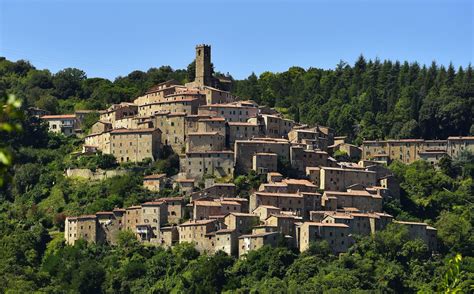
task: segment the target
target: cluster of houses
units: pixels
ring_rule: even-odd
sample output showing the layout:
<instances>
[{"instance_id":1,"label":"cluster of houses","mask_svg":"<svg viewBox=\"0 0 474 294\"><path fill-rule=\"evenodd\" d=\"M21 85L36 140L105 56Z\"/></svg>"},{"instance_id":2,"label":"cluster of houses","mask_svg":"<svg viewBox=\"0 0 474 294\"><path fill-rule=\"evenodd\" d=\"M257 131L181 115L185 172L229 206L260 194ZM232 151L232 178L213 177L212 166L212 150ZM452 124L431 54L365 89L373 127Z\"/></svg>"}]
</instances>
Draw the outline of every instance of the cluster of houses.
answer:
<instances>
[{"instance_id":1,"label":"cluster of houses","mask_svg":"<svg viewBox=\"0 0 474 294\"><path fill-rule=\"evenodd\" d=\"M161 198L135 206L65 219L65 236L67 244L74 244L77 239L116 244L118 231L130 230L143 242L169 247L181 242L192 242L201 253L212 253L221 250L231 255L240 256L265 245L274 246L286 245L305 251L311 242L326 240L336 254L344 252L353 244L355 235L369 235L383 229L391 222L396 222L393 217L383 212L383 202L399 196L399 186L394 176L375 155L382 154L366 141L362 149L346 143L343 137L335 137L333 130L327 127L300 124L284 117L273 109L248 101L240 101L228 91L229 81L225 78L216 78L212 74L210 45L197 45L196 50L196 81L181 85L176 81L169 81L156 85L132 102L113 105L100 113L100 118L85 138L83 152L100 152L114 155L118 162L139 162L146 159L157 160L166 145L180 156L180 173L171 179L162 174L144 176L143 187L153 191L160 191L170 182L181 191L181 197ZM197 183L205 179L214 178L227 183L236 175L245 174L252 170L266 178L256 191L251 191L250 199L238 197L234 184L209 181L204 189L199 189ZM421 238L432 250L436 250L436 230L425 223L397 222L406 226L412 238ZM364 158L357 163L336 161L331 155L337 151L344 151L351 159ZM281 168L292 169L292 178L286 178L278 172ZM50 116L42 116L52 125ZM62 124L55 128L65 129Z\"/></svg>"},{"instance_id":2,"label":"cluster of houses","mask_svg":"<svg viewBox=\"0 0 474 294\"><path fill-rule=\"evenodd\" d=\"M407 226L410 237L422 239L431 250L436 250L436 229L425 223L395 221L391 215L384 213L382 207L383 201L396 196L389 190L379 185L383 178L379 179L373 186L354 184L345 189L321 191L320 187L314 181L307 179L289 179L276 172L268 172L266 181L246 199L236 196L236 185L228 183L216 183L202 190L184 190L182 197L161 198L135 206L87 215L65 218L65 237L67 244L74 244L79 238L90 242L116 244L119 231L131 230L141 242L167 247L184 242L193 243L199 252L209 254L221 251L234 256L240 256L266 245L271 246L289 246L304 251L314 242L325 240L336 254L345 252L354 242L354 235L370 235L382 230L390 223L395 222ZM144 178L144 187L154 190L159 189L166 179L166 175L152 175ZM176 185L187 183L178 181Z\"/></svg>"}]
</instances>

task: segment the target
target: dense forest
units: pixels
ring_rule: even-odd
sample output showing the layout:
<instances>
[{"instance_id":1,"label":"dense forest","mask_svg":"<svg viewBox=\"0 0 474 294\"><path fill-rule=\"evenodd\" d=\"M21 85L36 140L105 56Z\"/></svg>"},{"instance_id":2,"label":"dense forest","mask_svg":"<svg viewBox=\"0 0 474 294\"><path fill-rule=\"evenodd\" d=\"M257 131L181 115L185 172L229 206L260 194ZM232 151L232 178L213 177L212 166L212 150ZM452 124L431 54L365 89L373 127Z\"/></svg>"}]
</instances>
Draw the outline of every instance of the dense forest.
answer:
<instances>
[{"instance_id":1,"label":"dense forest","mask_svg":"<svg viewBox=\"0 0 474 294\"><path fill-rule=\"evenodd\" d=\"M220 254L214 256L200 255L188 244L182 244L169 250L140 244L128 232L122 233L118 246L84 244L80 241L74 246L65 246L62 232L66 215L84 214L126 206L163 196L175 195L176 191L168 190L158 193L146 191L141 186L143 175L156 171L175 175L178 162L173 153L165 154L161 160L131 165L119 165L107 155L75 156L72 152L80 150L81 140L48 133L45 125L35 118L23 116L21 110L33 105L58 113L67 113L77 109L101 109L110 104L132 99L154 84L172 78L184 82L192 79L192 63L187 70L174 70L167 66L143 72L137 71L113 81L98 78L90 79L79 69L66 69L53 74L46 70L38 70L26 61L13 62L2 59L0 63L0 238L0 293L212 293L216 292L265 293L371 293L375 292L396 293L469 292L474 282L474 182L474 155L465 153L460 158L443 159L438 170L423 161L407 165L395 162L389 166L401 182L401 200L383 204L385 210L401 220L424 221L438 228L439 252L433 256L420 240L409 240L404 228L394 225L371 237L360 237L347 254L333 256L326 242L315 242L307 252L301 253L284 247L260 249L251 253L243 260ZM234 92L246 99L251 98L260 103L276 107L295 120L331 125L340 134L350 135L352 139L419 136L435 138L472 132L472 111L474 92L471 67L456 70L433 66L427 69L415 64L367 62L361 57L353 67L342 63L334 70L290 68L286 73L254 75L243 81L234 81ZM133 171L125 175L102 181L92 182L64 177L66 167L109 168L125 168ZM234 179L240 194L245 198L261 181L254 173ZM14 93L19 100L5 98Z\"/></svg>"}]
</instances>

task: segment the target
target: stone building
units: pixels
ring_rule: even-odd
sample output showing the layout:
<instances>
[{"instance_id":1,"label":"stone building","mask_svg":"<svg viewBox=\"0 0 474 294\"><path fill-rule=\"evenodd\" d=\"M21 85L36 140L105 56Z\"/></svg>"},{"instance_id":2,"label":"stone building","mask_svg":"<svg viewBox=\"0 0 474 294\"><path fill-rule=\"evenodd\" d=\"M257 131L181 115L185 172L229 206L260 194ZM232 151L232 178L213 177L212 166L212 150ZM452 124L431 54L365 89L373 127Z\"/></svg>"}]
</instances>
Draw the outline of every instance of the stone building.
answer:
<instances>
[{"instance_id":1,"label":"stone building","mask_svg":"<svg viewBox=\"0 0 474 294\"><path fill-rule=\"evenodd\" d=\"M350 210L352 211L315 211L311 212L310 220L325 223L341 223L349 226L349 230L352 235L371 235L385 228L388 224L392 222L393 217L389 214L374 212L376 213L369 213Z\"/></svg>"},{"instance_id":2,"label":"stone building","mask_svg":"<svg viewBox=\"0 0 474 294\"><path fill-rule=\"evenodd\" d=\"M328 242L329 245L335 254L346 252L348 248L353 244L353 240L349 232L349 226L342 223L332 223L310 222L304 222L296 228L297 232L298 246L301 252L306 251L309 247L310 243L324 240Z\"/></svg>"},{"instance_id":3,"label":"stone building","mask_svg":"<svg viewBox=\"0 0 474 294\"><path fill-rule=\"evenodd\" d=\"M364 190L350 190L346 192L334 191L325 191L322 197L322 206L324 206L326 210L333 210L347 208L356 208L361 211L366 212L382 212L382 197L376 194L371 194Z\"/></svg>"},{"instance_id":4,"label":"stone building","mask_svg":"<svg viewBox=\"0 0 474 294\"><path fill-rule=\"evenodd\" d=\"M266 174L269 172L276 172L278 169L278 155L274 153L256 153L253 155L252 162L252 169L258 173L256 174Z\"/></svg>"},{"instance_id":5,"label":"stone building","mask_svg":"<svg viewBox=\"0 0 474 294\"><path fill-rule=\"evenodd\" d=\"M140 162L146 159L156 160L160 156L161 142L161 130L154 128L149 128L145 129L117 129L110 132L110 153L114 155L118 162L126 162L130 161L135 162Z\"/></svg>"},{"instance_id":6,"label":"stone building","mask_svg":"<svg viewBox=\"0 0 474 294\"><path fill-rule=\"evenodd\" d=\"M309 217L309 212L313 210L320 210L321 206L321 194L317 193L309 193L305 192L293 193L279 193L259 192L255 192L250 196L249 205L249 210L254 211L257 207L261 205L270 206L274 206L280 208L282 212L289 212L295 215L305 217Z\"/></svg>"},{"instance_id":7,"label":"stone building","mask_svg":"<svg viewBox=\"0 0 474 294\"><path fill-rule=\"evenodd\" d=\"M448 137L448 140L433 140L411 139L376 141L364 141L362 145L362 158L365 160L382 158L391 161L397 160L402 162L408 164L421 159L427 159L434 164L446 153L448 155L452 157L458 156L462 150L469 150L474 153L474 137Z\"/></svg>"},{"instance_id":8,"label":"stone building","mask_svg":"<svg viewBox=\"0 0 474 294\"><path fill-rule=\"evenodd\" d=\"M202 179L206 175L212 175L219 178L225 177L233 175L234 169L234 153L231 151L203 151L199 152L187 152L184 156L180 158L180 164L181 172L188 178Z\"/></svg>"},{"instance_id":9,"label":"stone building","mask_svg":"<svg viewBox=\"0 0 474 294\"><path fill-rule=\"evenodd\" d=\"M72 217L67 217L65 221L65 236L66 244L73 245L76 241L80 239L84 240L88 242L95 243L99 241L97 232L98 230L98 224L96 215L82 215L84 216Z\"/></svg>"},{"instance_id":10,"label":"stone building","mask_svg":"<svg viewBox=\"0 0 474 294\"><path fill-rule=\"evenodd\" d=\"M231 229L221 229L216 231L215 232L215 245L214 250L215 252L220 251L222 251L226 253L231 256L238 256L238 241L236 231Z\"/></svg>"},{"instance_id":11,"label":"stone building","mask_svg":"<svg viewBox=\"0 0 474 294\"><path fill-rule=\"evenodd\" d=\"M209 118L202 118L198 119L197 124L197 129L194 133L206 133L217 132L217 133L225 138L226 136L226 122L224 118L222 117L213 117ZM188 133L192 133L194 131L188 130Z\"/></svg>"},{"instance_id":12,"label":"stone building","mask_svg":"<svg viewBox=\"0 0 474 294\"><path fill-rule=\"evenodd\" d=\"M264 132L267 137L282 138L288 138L288 134L292 129L294 124L293 120L286 119L279 116L266 114L261 114L264 122Z\"/></svg>"},{"instance_id":13,"label":"stone building","mask_svg":"<svg viewBox=\"0 0 474 294\"><path fill-rule=\"evenodd\" d=\"M251 212L259 217L262 222L264 222L270 215L275 214L280 214L281 210L281 209L275 206L265 205L260 205Z\"/></svg>"},{"instance_id":14,"label":"stone building","mask_svg":"<svg viewBox=\"0 0 474 294\"><path fill-rule=\"evenodd\" d=\"M224 197L225 198L231 198L235 197L236 189L235 184L231 183L216 183L211 186L206 188L202 190L191 193L190 196L191 201L194 201L203 198L219 199Z\"/></svg>"},{"instance_id":15,"label":"stone building","mask_svg":"<svg viewBox=\"0 0 474 294\"><path fill-rule=\"evenodd\" d=\"M224 149L225 145L225 137L218 132L198 132L196 133L188 133L186 143L186 152L197 152L216 151L220 151Z\"/></svg>"},{"instance_id":16,"label":"stone building","mask_svg":"<svg viewBox=\"0 0 474 294\"><path fill-rule=\"evenodd\" d=\"M242 102L237 102L221 104L209 104L200 106L198 110L198 115L207 115L213 117L220 117L224 118L228 122L247 122L251 118L257 117L258 111L258 107L250 103Z\"/></svg>"},{"instance_id":17,"label":"stone building","mask_svg":"<svg viewBox=\"0 0 474 294\"><path fill-rule=\"evenodd\" d=\"M39 117L48 123L48 128L50 132L55 133L59 133L68 136L75 135L78 127L78 122L75 114L68 114L64 115L46 115Z\"/></svg>"},{"instance_id":18,"label":"stone building","mask_svg":"<svg viewBox=\"0 0 474 294\"><path fill-rule=\"evenodd\" d=\"M152 201L141 204L141 218L135 226L137 236L143 241L147 241L156 242L160 235L160 227L164 224L168 222L168 212L166 203L159 201Z\"/></svg>"},{"instance_id":19,"label":"stone building","mask_svg":"<svg viewBox=\"0 0 474 294\"><path fill-rule=\"evenodd\" d=\"M191 194L194 190L195 186L195 179L185 178L187 179L178 179L174 180L173 184L173 188L176 188L186 196Z\"/></svg>"},{"instance_id":20,"label":"stone building","mask_svg":"<svg viewBox=\"0 0 474 294\"><path fill-rule=\"evenodd\" d=\"M253 161L253 155L257 153L273 153L285 160L289 163L289 151L290 145L288 141L283 139L277 139L258 138L251 140L236 140L234 150L235 162L235 166L236 172L240 174L245 173L252 169Z\"/></svg>"},{"instance_id":21,"label":"stone building","mask_svg":"<svg viewBox=\"0 0 474 294\"><path fill-rule=\"evenodd\" d=\"M243 256L252 250L256 250L262 247L267 245L269 246L276 247L280 238L280 233L276 232L264 232L266 233L253 234L243 235L238 238L239 246L238 244L239 250L239 256Z\"/></svg>"},{"instance_id":22,"label":"stone building","mask_svg":"<svg viewBox=\"0 0 474 294\"><path fill-rule=\"evenodd\" d=\"M214 232L220 229L220 225L218 224L217 220L211 220L208 219L204 220L191 220L186 222L179 225L179 243L183 243L185 242L194 244L196 249L201 253L210 253L214 252L214 248L215 244L213 239L210 233Z\"/></svg>"},{"instance_id":23,"label":"stone building","mask_svg":"<svg viewBox=\"0 0 474 294\"><path fill-rule=\"evenodd\" d=\"M348 157L352 160L358 160L361 158L362 154L362 149L354 145L343 142L329 146L328 147L328 148L332 153L333 154L338 151L340 151L346 153Z\"/></svg>"},{"instance_id":24,"label":"stone building","mask_svg":"<svg viewBox=\"0 0 474 294\"><path fill-rule=\"evenodd\" d=\"M132 103L123 102L119 104L114 104L105 110L101 111L99 111L100 119L98 120L109 122L114 126L116 121L129 117L133 117L137 115L138 113L138 105L136 105Z\"/></svg>"},{"instance_id":25,"label":"stone building","mask_svg":"<svg viewBox=\"0 0 474 294\"><path fill-rule=\"evenodd\" d=\"M265 224L268 226L274 227L276 231L280 233L284 236L290 236L293 241L296 236L295 225L295 224L298 220L295 216L291 215L281 214L272 214L265 220Z\"/></svg>"},{"instance_id":26,"label":"stone building","mask_svg":"<svg viewBox=\"0 0 474 294\"><path fill-rule=\"evenodd\" d=\"M184 216L184 210L185 202L184 197L167 197L163 198L160 198L156 200L162 202L166 205L167 209L167 214L166 223L171 224L179 224L181 220Z\"/></svg>"},{"instance_id":27,"label":"stone building","mask_svg":"<svg viewBox=\"0 0 474 294\"><path fill-rule=\"evenodd\" d=\"M305 173L307 167L329 166L328 165L329 154L325 151L306 149L302 146L297 145L290 147L290 160L292 168L293 168L303 174Z\"/></svg>"},{"instance_id":28,"label":"stone building","mask_svg":"<svg viewBox=\"0 0 474 294\"><path fill-rule=\"evenodd\" d=\"M238 213L242 212L242 205L237 201L232 200L216 199L212 200L204 199L200 199L192 202L193 207L193 219L199 220L202 219L206 219L212 217L223 217L229 213Z\"/></svg>"},{"instance_id":29,"label":"stone building","mask_svg":"<svg viewBox=\"0 0 474 294\"><path fill-rule=\"evenodd\" d=\"M247 213L231 212L224 217L224 222L228 230L229 229L235 230L235 231L239 236L244 234L248 234L252 232L252 228L257 225L259 225L260 220L258 216L252 213Z\"/></svg>"},{"instance_id":30,"label":"stone building","mask_svg":"<svg viewBox=\"0 0 474 294\"><path fill-rule=\"evenodd\" d=\"M450 136L452 137L448 137L448 155L454 158L458 157L463 151L467 151L473 153L474 153L474 136L467 136L463 137L459 136L458 137Z\"/></svg>"},{"instance_id":31,"label":"stone building","mask_svg":"<svg viewBox=\"0 0 474 294\"><path fill-rule=\"evenodd\" d=\"M143 187L151 191L155 191L159 192L165 188L166 180L166 174L151 174L153 175L144 176L143 181Z\"/></svg>"},{"instance_id":32,"label":"stone building","mask_svg":"<svg viewBox=\"0 0 474 294\"><path fill-rule=\"evenodd\" d=\"M319 188L323 190L334 191L344 191L352 185L356 184L360 184L366 187L369 186L375 186L377 183L376 177L376 173L372 171L368 171L357 169L340 168L326 167L321 167L319 179L317 178L317 174L312 173L311 177L315 180L314 184L319 183ZM309 171L313 171L311 168Z\"/></svg>"},{"instance_id":33,"label":"stone building","mask_svg":"<svg viewBox=\"0 0 474 294\"><path fill-rule=\"evenodd\" d=\"M256 123L246 122L228 122L228 144L230 148L234 148L235 141L240 140L249 140L253 138L261 137L263 134L262 126Z\"/></svg>"},{"instance_id":34,"label":"stone building","mask_svg":"<svg viewBox=\"0 0 474 294\"><path fill-rule=\"evenodd\" d=\"M429 250L436 251L437 249L437 230L425 223L417 222L395 221L393 221L394 223L405 226L408 230L409 238L413 240L418 239L422 240L428 246Z\"/></svg>"},{"instance_id":35,"label":"stone building","mask_svg":"<svg viewBox=\"0 0 474 294\"><path fill-rule=\"evenodd\" d=\"M288 137L289 141L293 144L300 144L302 143L312 147L312 149L316 149L325 151L333 142L334 131L327 127L317 126L312 128L307 127L299 128L294 128L288 133Z\"/></svg>"},{"instance_id":36,"label":"stone building","mask_svg":"<svg viewBox=\"0 0 474 294\"><path fill-rule=\"evenodd\" d=\"M152 117L153 125L161 130L162 134L162 144L169 146L173 149L173 151L179 154L184 153L185 149L185 141L187 132L186 125L186 121L187 115L183 112L179 112L171 113L167 111L157 113Z\"/></svg>"}]
</instances>

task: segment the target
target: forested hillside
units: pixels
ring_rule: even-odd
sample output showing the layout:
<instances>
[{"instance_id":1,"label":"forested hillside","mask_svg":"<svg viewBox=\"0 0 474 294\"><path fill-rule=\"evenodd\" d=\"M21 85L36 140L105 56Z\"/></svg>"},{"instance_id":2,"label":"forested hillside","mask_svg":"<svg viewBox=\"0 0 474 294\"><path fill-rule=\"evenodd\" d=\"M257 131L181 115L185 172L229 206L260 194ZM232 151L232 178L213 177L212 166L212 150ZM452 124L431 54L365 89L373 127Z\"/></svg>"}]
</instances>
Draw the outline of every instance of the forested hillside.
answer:
<instances>
[{"instance_id":1,"label":"forested hillside","mask_svg":"<svg viewBox=\"0 0 474 294\"><path fill-rule=\"evenodd\" d=\"M333 127L338 135L347 135L358 142L364 139L407 138L444 139L451 135L465 135L474 134L473 114L474 110L474 79L471 65L456 69L451 65L447 68L434 63L427 67L415 63L372 60L367 61L361 56L353 66L341 61L333 70L293 67L282 73L265 72L258 77L252 73L246 80L233 80L233 92L245 99L252 99L259 103L274 107L297 121L308 123L316 123ZM25 101L26 105L40 107L56 113L66 113L81 109L103 109L112 103L132 100L154 84L170 79L175 79L183 83L194 79L194 62L190 63L187 69L175 70L168 66L150 69L146 72L135 71L124 77L119 77L113 81L100 78L87 78L84 72L78 69L68 68L53 74L47 70L38 70L26 61L12 62L1 58L0 63L0 91L12 92Z\"/></svg>"},{"instance_id":2,"label":"forested hillside","mask_svg":"<svg viewBox=\"0 0 474 294\"><path fill-rule=\"evenodd\" d=\"M439 252L433 256L423 242L409 239L406 230L394 224L372 237L360 237L347 254L333 256L326 242L316 242L303 254L288 248L262 248L239 260L224 254L212 256L201 255L186 243L169 250L141 245L127 232L121 234L118 246L90 245L78 241L75 246L65 246L62 232L65 216L90 213L135 204L158 197L173 195L173 190L157 193L144 190L142 186L143 174L154 172L176 173L177 159L166 154L158 162L119 166L137 172L103 181L95 182L66 178L63 171L68 167L118 167L117 163L107 156L75 157L70 154L80 149L81 140L46 133L46 126L34 118L21 117L14 100L4 108L6 94L14 94L24 102L21 108L36 106L58 113L67 113L77 109L101 109L112 103L131 100L152 85L172 78L184 82L192 79L192 63L189 70L174 70L169 67L162 67L144 72L136 71L112 82L105 79L87 78L81 70L67 69L54 74L46 70L38 70L25 61L12 62L2 59L0 65L0 176L7 181L0 183L0 293L204 293L224 292L285 293L373 293L428 293L461 290L468 293L474 280L474 182L474 157L470 154L442 161L439 170L423 161L407 165L396 162L389 166L401 182L401 200L385 204L384 210L401 220L424 221L438 228ZM450 135L467 134L471 131L474 90L471 66L457 71L434 66L425 69L415 64L365 62L362 58L352 67L341 63L335 70L328 70L292 68L281 74L264 73L259 78L253 75L242 81L234 81L234 92L263 104L277 107L296 120L326 124L335 127L338 135L346 134L357 140L372 138L421 136L427 138L442 138ZM235 179L240 195L247 198L251 189L258 187L259 180L253 173Z\"/></svg>"},{"instance_id":3,"label":"forested hillside","mask_svg":"<svg viewBox=\"0 0 474 294\"><path fill-rule=\"evenodd\" d=\"M474 133L473 117L474 109L474 79L471 65L457 70L451 65L447 68L438 65L434 62L428 67L415 63L372 60L367 61L361 55L353 66L341 61L334 70L325 70L313 68L306 70L299 67L293 67L282 73L265 72L258 77L253 74L244 80L235 81L235 92L243 98L251 98L260 103L274 106L287 112L289 116L300 122L328 125L335 128L337 134L349 136L356 139L407 138L443 139L451 135L465 135Z\"/></svg>"}]
</instances>

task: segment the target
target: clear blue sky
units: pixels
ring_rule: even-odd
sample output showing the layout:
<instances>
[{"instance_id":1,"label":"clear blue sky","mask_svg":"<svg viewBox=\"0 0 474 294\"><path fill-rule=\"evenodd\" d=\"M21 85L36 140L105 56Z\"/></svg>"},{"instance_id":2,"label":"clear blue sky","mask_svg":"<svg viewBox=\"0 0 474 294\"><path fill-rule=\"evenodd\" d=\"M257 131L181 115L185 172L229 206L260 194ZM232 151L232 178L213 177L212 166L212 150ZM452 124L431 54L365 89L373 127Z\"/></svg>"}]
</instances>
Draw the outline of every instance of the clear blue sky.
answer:
<instances>
[{"instance_id":1,"label":"clear blue sky","mask_svg":"<svg viewBox=\"0 0 474 294\"><path fill-rule=\"evenodd\" d=\"M333 68L341 59L352 64L361 53L368 58L416 61L429 65L433 59L442 64L467 65L473 61L474 41L473 1L439 0L429 0L303 1L200 1L117 1L97 0L93 1L55 0L31 1L23 0L0 0L0 55L12 60L27 59L39 68L47 68L54 72L66 67L76 67L84 70L89 77L104 77L112 79L119 75L125 75L134 70L142 70L167 64L175 68L184 68L194 59L194 46L199 43L212 44L213 63L218 71L231 73L235 78L243 78L254 72L259 74L265 71L283 71L294 65L307 67Z\"/></svg>"}]
</instances>

